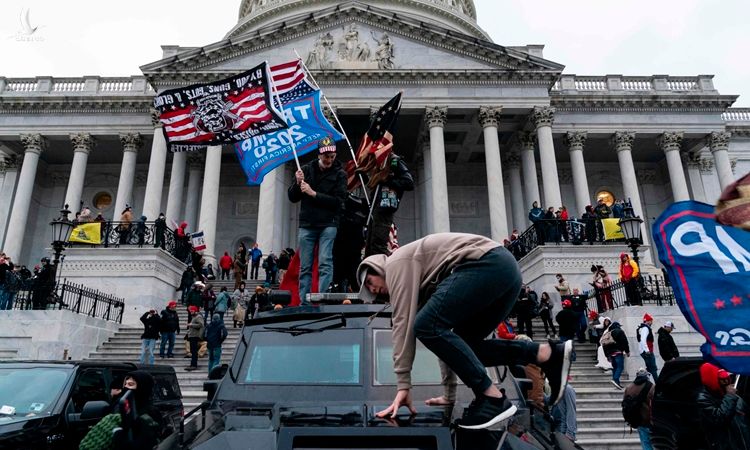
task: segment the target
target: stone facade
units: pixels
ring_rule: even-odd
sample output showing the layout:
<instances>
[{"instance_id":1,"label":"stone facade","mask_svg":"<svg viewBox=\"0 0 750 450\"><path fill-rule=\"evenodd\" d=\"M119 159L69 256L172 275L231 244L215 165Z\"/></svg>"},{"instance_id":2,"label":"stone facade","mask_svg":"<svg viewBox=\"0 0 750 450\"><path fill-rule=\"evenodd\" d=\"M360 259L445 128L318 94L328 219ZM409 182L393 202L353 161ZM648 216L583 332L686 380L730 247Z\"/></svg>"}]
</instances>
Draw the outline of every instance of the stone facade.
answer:
<instances>
[{"instance_id":1,"label":"stone facade","mask_svg":"<svg viewBox=\"0 0 750 450\"><path fill-rule=\"evenodd\" d=\"M48 251L48 223L66 201L75 209L82 203L116 220L125 204L132 205L137 218L143 211L151 221L163 210L171 221L187 220L192 231L200 227L212 238L208 259L236 247L239 241L258 241L265 252L295 245L298 206L287 202L285 192L292 178L292 163L273 171L260 187L247 187L232 148L214 149L191 156L167 154L161 130L152 123L151 102L155 93L172 87L219 79L266 60L273 64L294 59L297 49L338 114L354 146L367 125L368 112L403 89L404 100L395 147L415 173L417 188L406 195L396 217L402 244L432 232L448 230L484 234L500 241L513 229L526 230L528 209L533 200L554 208L563 205L577 218L601 191L632 200L636 211L645 220L644 231L670 202L688 198L714 203L723 187L750 169L750 108L730 108L737 96L719 94L710 76L580 76L562 73L563 65L544 59L541 46L503 47L493 44L476 23L476 10L471 0L377 0L368 7L356 2L293 0L243 0L239 21L225 40L199 49L165 45L163 59L142 66L143 75L127 78L96 77L0 79L0 246L18 262L32 265Z\"/></svg>"}]
</instances>

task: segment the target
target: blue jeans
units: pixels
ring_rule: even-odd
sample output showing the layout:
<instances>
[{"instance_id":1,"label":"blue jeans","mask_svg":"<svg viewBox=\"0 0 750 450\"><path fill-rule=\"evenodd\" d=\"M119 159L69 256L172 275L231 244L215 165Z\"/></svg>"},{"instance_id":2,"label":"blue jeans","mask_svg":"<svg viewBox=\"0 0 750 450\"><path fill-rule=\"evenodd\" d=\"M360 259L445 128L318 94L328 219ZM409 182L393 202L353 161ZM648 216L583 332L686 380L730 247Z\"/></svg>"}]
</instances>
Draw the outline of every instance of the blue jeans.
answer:
<instances>
[{"instance_id":1,"label":"blue jeans","mask_svg":"<svg viewBox=\"0 0 750 450\"><path fill-rule=\"evenodd\" d=\"M620 353L611 357L611 363L613 367L612 370L612 379L620 385L620 377L624 369L624 354Z\"/></svg>"},{"instance_id":2,"label":"blue jeans","mask_svg":"<svg viewBox=\"0 0 750 450\"><path fill-rule=\"evenodd\" d=\"M9 310L13 308L13 302L15 294L14 292L5 289L0 286L0 310Z\"/></svg>"},{"instance_id":3,"label":"blue jeans","mask_svg":"<svg viewBox=\"0 0 750 450\"><path fill-rule=\"evenodd\" d=\"M582 343L586 342L586 338L585 334L588 324L585 311L577 312L578 320L578 328L577 333L578 343Z\"/></svg>"},{"instance_id":4,"label":"blue jeans","mask_svg":"<svg viewBox=\"0 0 750 450\"><path fill-rule=\"evenodd\" d=\"M461 380L479 396L492 384L485 367L516 364L537 363L539 344L530 342L498 339L485 339L511 312L520 291L521 275L518 265L510 252L501 246L487 253L478 260L466 260L456 266L453 272L440 283L425 305L416 315L414 326L415 336L433 353L450 367Z\"/></svg>"},{"instance_id":5,"label":"blue jeans","mask_svg":"<svg viewBox=\"0 0 750 450\"><path fill-rule=\"evenodd\" d=\"M657 379L658 374L656 362L654 353L652 352L648 353L644 352L640 354L645 363L647 371L651 374L655 382Z\"/></svg>"},{"instance_id":6,"label":"blue jeans","mask_svg":"<svg viewBox=\"0 0 750 450\"><path fill-rule=\"evenodd\" d=\"M208 373L210 374L211 370L215 367L220 365L221 357L221 352L222 350L220 346L215 348L208 348Z\"/></svg>"},{"instance_id":7,"label":"blue jeans","mask_svg":"<svg viewBox=\"0 0 750 450\"><path fill-rule=\"evenodd\" d=\"M165 348L168 342L168 348L166 354L168 356L173 356L173 351L175 342L176 332L161 332L160 357L165 357Z\"/></svg>"},{"instance_id":8,"label":"blue jeans","mask_svg":"<svg viewBox=\"0 0 750 450\"><path fill-rule=\"evenodd\" d=\"M314 249L317 242L318 246L318 273L319 279L318 288L318 292L327 292L333 276L333 247L337 232L337 227L329 226L331 227L300 228L298 240L299 245L300 259L299 292L301 304L310 304L307 300L306 295L311 292L312 280L312 274L314 258Z\"/></svg>"},{"instance_id":9,"label":"blue jeans","mask_svg":"<svg viewBox=\"0 0 750 450\"><path fill-rule=\"evenodd\" d=\"M156 339L142 339L142 343L140 359L140 363L146 363L146 354L148 351L148 364L154 364L154 350L156 342Z\"/></svg>"},{"instance_id":10,"label":"blue jeans","mask_svg":"<svg viewBox=\"0 0 750 450\"><path fill-rule=\"evenodd\" d=\"M645 450L653 450L651 442L651 429L647 427L639 427L638 430L639 435L642 449Z\"/></svg>"}]
</instances>

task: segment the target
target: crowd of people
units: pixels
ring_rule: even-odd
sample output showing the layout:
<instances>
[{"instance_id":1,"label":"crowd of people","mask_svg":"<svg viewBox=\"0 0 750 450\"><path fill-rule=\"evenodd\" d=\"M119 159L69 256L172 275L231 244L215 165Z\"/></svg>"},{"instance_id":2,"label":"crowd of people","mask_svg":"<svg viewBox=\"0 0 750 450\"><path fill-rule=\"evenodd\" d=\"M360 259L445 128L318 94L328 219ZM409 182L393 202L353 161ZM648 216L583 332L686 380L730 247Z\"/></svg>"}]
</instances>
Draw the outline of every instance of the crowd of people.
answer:
<instances>
[{"instance_id":1,"label":"crowd of people","mask_svg":"<svg viewBox=\"0 0 750 450\"><path fill-rule=\"evenodd\" d=\"M55 268L47 257L41 258L40 263L30 270L24 265L18 265L13 262L11 257L0 251L0 310L23 309L43 310L52 304L58 304L66 306L61 300L55 296L54 287ZM28 291L28 296L23 296L21 304L16 296L20 291Z\"/></svg>"}]
</instances>

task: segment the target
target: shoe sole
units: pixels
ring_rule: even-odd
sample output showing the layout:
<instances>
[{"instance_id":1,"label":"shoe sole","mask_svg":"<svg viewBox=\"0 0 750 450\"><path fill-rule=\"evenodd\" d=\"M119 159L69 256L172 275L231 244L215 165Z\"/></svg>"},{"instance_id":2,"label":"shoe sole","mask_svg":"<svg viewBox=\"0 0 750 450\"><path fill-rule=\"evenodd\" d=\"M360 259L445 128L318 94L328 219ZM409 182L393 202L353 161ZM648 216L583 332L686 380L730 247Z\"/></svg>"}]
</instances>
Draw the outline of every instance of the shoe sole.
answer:
<instances>
[{"instance_id":1,"label":"shoe sole","mask_svg":"<svg viewBox=\"0 0 750 450\"><path fill-rule=\"evenodd\" d=\"M622 386L617 384L614 380L610 380L611 384L616 388L619 390L624 390L624 387Z\"/></svg>"},{"instance_id":2,"label":"shoe sole","mask_svg":"<svg viewBox=\"0 0 750 450\"><path fill-rule=\"evenodd\" d=\"M565 387L567 386L568 382L569 373L571 368L571 357L573 350L573 343L570 339L564 343L564 348L563 361L561 373L561 381L559 391L557 397L551 404L552 407L559 403L562 398L564 394Z\"/></svg>"},{"instance_id":3,"label":"shoe sole","mask_svg":"<svg viewBox=\"0 0 750 450\"><path fill-rule=\"evenodd\" d=\"M517 407L513 404L511 407L504 411L500 414L489 421L483 424L475 425L457 425L461 428L472 430L486 429L494 426L510 418L515 415L517 411Z\"/></svg>"}]
</instances>

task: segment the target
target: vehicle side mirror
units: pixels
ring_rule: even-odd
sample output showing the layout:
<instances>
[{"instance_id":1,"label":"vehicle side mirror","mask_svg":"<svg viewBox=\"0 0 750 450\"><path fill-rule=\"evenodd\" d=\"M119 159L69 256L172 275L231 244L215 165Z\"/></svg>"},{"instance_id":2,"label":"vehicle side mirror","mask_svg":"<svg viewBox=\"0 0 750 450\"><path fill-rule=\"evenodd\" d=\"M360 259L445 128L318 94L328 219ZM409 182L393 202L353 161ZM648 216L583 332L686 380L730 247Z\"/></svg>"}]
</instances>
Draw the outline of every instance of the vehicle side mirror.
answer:
<instances>
[{"instance_id":1,"label":"vehicle side mirror","mask_svg":"<svg viewBox=\"0 0 750 450\"><path fill-rule=\"evenodd\" d=\"M213 399L219 386L220 380L209 380L204 382L203 387L203 391L207 392L207 399L210 403Z\"/></svg>"},{"instance_id":2,"label":"vehicle side mirror","mask_svg":"<svg viewBox=\"0 0 750 450\"><path fill-rule=\"evenodd\" d=\"M82 411L80 415L80 420L85 420L100 419L110 413L112 409L111 405L105 401L97 400L99 401L89 401L84 404Z\"/></svg>"}]
</instances>

